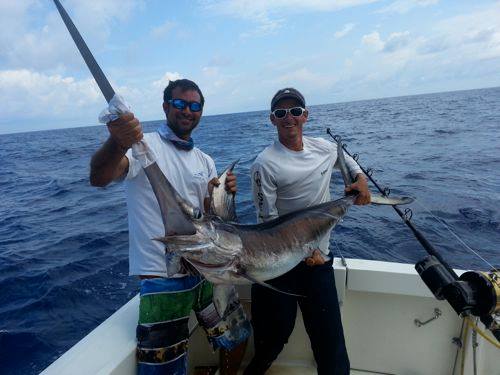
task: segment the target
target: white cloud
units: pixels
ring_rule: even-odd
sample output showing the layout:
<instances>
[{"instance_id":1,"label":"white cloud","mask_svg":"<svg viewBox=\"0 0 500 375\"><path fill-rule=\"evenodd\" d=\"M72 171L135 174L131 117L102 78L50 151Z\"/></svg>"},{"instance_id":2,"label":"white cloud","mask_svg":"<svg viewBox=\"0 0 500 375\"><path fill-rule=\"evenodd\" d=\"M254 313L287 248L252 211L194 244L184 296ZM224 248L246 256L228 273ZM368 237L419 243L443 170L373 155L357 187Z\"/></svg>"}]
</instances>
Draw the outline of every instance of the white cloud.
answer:
<instances>
[{"instance_id":1,"label":"white cloud","mask_svg":"<svg viewBox=\"0 0 500 375\"><path fill-rule=\"evenodd\" d=\"M392 33L384 44L382 52L394 52L401 49L407 47L411 42L409 30L404 32L400 32Z\"/></svg>"},{"instance_id":2,"label":"white cloud","mask_svg":"<svg viewBox=\"0 0 500 375\"><path fill-rule=\"evenodd\" d=\"M219 55L216 55L212 57L208 63L209 66L217 66L221 67L222 66L226 66L231 65L233 61L231 57Z\"/></svg>"},{"instance_id":3,"label":"white cloud","mask_svg":"<svg viewBox=\"0 0 500 375\"><path fill-rule=\"evenodd\" d=\"M383 8L377 11L377 13L396 13L403 14L407 13L413 9L417 7L425 7L437 4L440 0L397 0L390 4L390 5Z\"/></svg>"},{"instance_id":4,"label":"white cloud","mask_svg":"<svg viewBox=\"0 0 500 375\"><path fill-rule=\"evenodd\" d=\"M308 1L298 0L276 0L272 1L264 0L203 0L199 2L207 8L223 14L236 16L244 18L250 15L286 12L299 13L320 11L333 11L375 2L379 0L312 0Z\"/></svg>"},{"instance_id":5,"label":"white cloud","mask_svg":"<svg viewBox=\"0 0 500 375\"><path fill-rule=\"evenodd\" d=\"M8 70L0 71L0 100L2 104L2 114L7 117L24 118L30 119L49 115L64 115L75 112L101 102L101 93L92 79L78 80L72 77L64 77L60 75L47 75L24 69L18 70Z\"/></svg>"},{"instance_id":6,"label":"white cloud","mask_svg":"<svg viewBox=\"0 0 500 375\"><path fill-rule=\"evenodd\" d=\"M160 79L152 82L152 86L155 88L159 88L163 90L168 84L170 80L171 81L172 81L183 78L181 74L177 72L166 72Z\"/></svg>"},{"instance_id":7,"label":"white cloud","mask_svg":"<svg viewBox=\"0 0 500 375\"><path fill-rule=\"evenodd\" d=\"M282 27L285 22L284 18L276 19L271 19L266 15L260 15L254 18L254 22L257 22L257 26L254 30L245 32L240 34L240 37L244 38L264 36L267 35L272 34Z\"/></svg>"},{"instance_id":8,"label":"white cloud","mask_svg":"<svg viewBox=\"0 0 500 375\"><path fill-rule=\"evenodd\" d=\"M257 24L257 28L251 32L243 33L242 36L260 36L272 33L281 27L285 22L285 16L291 14L301 14L311 12L330 12L375 2L381 0L313 0L309 1L297 0L276 0L272 1L264 0L200 0L199 3L209 11L220 15L229 16L241 19L249 20Z\"/></svg>"},{"instance_id":9,"label":"white cloud","mask_svg":"<svg viewBox=\"0 0 500 375\"><path fill-rule=\"evenodd\" d=\"M372 97L386 96L388 92L395 95L474 88L500 84L496 73L500 68L500 2L487 6L477 7L465 14L444 18L424 29L417 30L392 32L386 37L377 30L362 37L362 48L352 53L351 59L352 64L346 65L340 75L353 92L372 92Z\"/></svg>"},{"instance_id":10,"label":"white cloud","mask_svg":"<svg viewBox=\"0 0 500 375\"><path fill-rule=\"evenodd\" d=\"M464 42L469 43L477 43L493 41L494 38L498 36L498 30L495 30L495 28L486 26L486 28L473 30L469 34L464 36Z\"/></svg>"},{"instance_id":11,"label":"white cloud","mask_svg":"<svg viewBox=\"0 0 500 375\"><path fill-rule=\"evenodd\" d=\"M207 66L202 68L202 80L200 84L204 87L204 92L206 92L207 96L211 96L226 95L226 93L222 90L231 90L235 88L230 86L239 79L225 73L221 71L220 67L214 66Z\"/></svg>"},{"instance_id":12,"label":"white cloud","mask_svg":"<svg viewBox=\"0 0 500 375\"><path fill-rule=\"evenodd\" d=\"M21 130L34 130L39 128L38 120L47 124L48 119L58 119L58 124L50 122L50 128L80 126L97 124L97 117L100 111L106 106L105 101L94 80L90 78L80 80L70 76L65 76L58 74L46 74L24 69L17 70L6 70L0 71L0 97L3 118L0 122L0 133L14 130L8 119L23 123ZM142 87L119 86L112 83L117 92L121 94L132 107L133 112L141 119L158 119L162 117L161 105L162 101L162 93L169 80L181 78L181 74L167 72L162 78Z\"/></svg>"},{"instance_id":13,"label":"white cloud","mask_svg":"<svg viewBox=\"0 0 500 375\"><path fill-rule=\"evenodd\" d=\"M218 67L208 66L202 68L202 73L203 71L204 76L209 77L215 77L219 75L219 69Z\"/></svg>"},{"instance_id":14,"label":"white cloud","mask_svg":"<svg viewBox=\"0 0 500 375\"><path fill-rule=\"evenodd\" d=\"M64 62L66 69L68 64L82 68L81 61L65 27L54 5L50 2L50 10L47 14L47 4L34 0L25 0L7 1L1 0L0 5L0 66L5 68L16 69L24 68L53 72L63 67L61 62ZM96 2L92 2L81 0L64 1L65 8L88 44L105 45L112 26L117 21L125 21L141 3L134 0L108 0Z\"/></svg>"},{"instance_id":15,"label":"white cloud","mask_svg":"<svg viewBox=\"0 0 500 375\"><path fill-rule=\"evenodd\" d=\"M385 42L383 41L378 31L373 32L362 37L362 44L367 46L376 51L380 51L388 53L392 53L402 49L410 45L412 41L410 37L410 31L391 33Z\"/></svg>"},{"instance_id":16,"label":"white cloud","mask_svg":"<svg viewBox=\"0 0 500 375\"><path fill-rule=\"evenodd\" d=\"M431 20L422 28L418 17L411 24L403 24L408 17L398 18L397 22L387 22L387 15L373 14L373 7L354 9L347 16L358 24L333 22L339 27L317 37L328 39L320 50L310 48L306 42L302 54L277 54L275 49L268 50L268 40L255 41L253 56L243 59L229 42L220 47L214 40L208 53L203 47L188 64L182 64L182 58L191 52L179 50L179 60L163 59L159 50L146 50L146 40L151 33L162 37L175 31L177 40L184 24L155 23L156 28L146 26L124 46L111 43L108 32L126 29L125 18L102 16L101 11L121 12L121 5L125 4L124 15L139 7L141 3L112 1L88 2L81 0L63 0L65 6L110 77L126 82L126 86L113 85L130 103L140 120L162 119L161 94L169 80L178 79L186 75L193 78L201 87L207 99L206 114L266 108L270 97L279 87L296 86L314 103L477 87L500 84L497 73L500 68L500 3L467 6L461 15L452 17L437 6L434 17L440 17L441 21ZM52 3L45 0L0 0L0 97L3 118L0 125L15 121L31 124L35 130L44 115L47 128L57 121L63 126L93 125L105 102L90 76ZM229 28L235 35L254 36L276 32L302 14L312 26L316 18L312 12L329 12L366 3L369 1L310 1L224 1L202 2L209 15L236 18L241 22L230 22ZM365 34L357 46L334 42L363 28ZM434 2L393 2L393 12L404 12L403 4L413 4L414 8ZM226 25L227 19L222 18L208 24ZM113 53L100 54L99 45L108 52L114 47ZM360 21L365 16L370 16L370 22ZM190 32L200 35L195 27ZM181 74L175 69L185 67Z\"/></svg>"},{"instance_id":17,"label":"white cloud","mask_svg":"<svg viewBox=\"0 0 500 375\"><path fill-rule=\"evenodd\" d=\"M326 88L332 86L337 79L334 75L330 73L326 74L320 74L311 72L308 68L302 67L293 71L285 73L277 77L274 81L278 87L300 87L305 90Z\"/></svg>"},{"instance_id":18,"label":"white cloud","mask_svg":"<svg viewBox=\"0 0 500 375\"><path fill-rule=\"evenodd\" d=\"M334 35L335 39L339 39L344 37L345 36L351 31L352 31L355 25L354 23L349 23L345 25L344 26L341 30L340 30L334 33Z\"/></svg>"},{"instance_id":19,"label":"white cloud","mask_svg":"<svg viewBox=\"0 0 500 375\"><path fill-rule=\"evenodd\" d=\"M85 30L95 36L98 34L108 36L111 28L117 21L122 22L128 20L135 10L143 6L142 1L132 0L105 0L97 1L73 0L71 1L65 1L64 4L66 10L75 23L77 22L77 27Z\"/></svg>"},{"instance_id":20,"label":"white cloud","mask_svg":"<svg viewBox=\"0 0 500 375\"><path fill-rule=\"evenodd\" d=\"M156 27L152 28L151 33L152 36L156 38L163 38L169 34L177 25L177 23L173 21L165 21L164 23Z\"/></svg>"},{"instance_id":21,"label":"white cloud","mask_svg":"<svg viewBox=\"0 0 500 375\"><path fill-rule=\"evenodd\" d=\"M382 50L384 46L384 42L381 40L380 35L377 31L374 31L373 33L367 34L362 37L362 43L377 51L378 51Z\"/></svg>"},{"instance_id":22,"label":"white cloud","mask_svg":"<svg viewBox=\"0 0 500 375\"><path fill-rule=\"evenodd\" d=\"M500 2L489 7L485 7L474 12L449 18L437 23L433 31L434 38L425 40L421 47L428 50L438 43L443 51L447 49L447 53L454 53L458 59L474 60L478 61L483 59L500 58Z\"/></svg>"}]
</instances>

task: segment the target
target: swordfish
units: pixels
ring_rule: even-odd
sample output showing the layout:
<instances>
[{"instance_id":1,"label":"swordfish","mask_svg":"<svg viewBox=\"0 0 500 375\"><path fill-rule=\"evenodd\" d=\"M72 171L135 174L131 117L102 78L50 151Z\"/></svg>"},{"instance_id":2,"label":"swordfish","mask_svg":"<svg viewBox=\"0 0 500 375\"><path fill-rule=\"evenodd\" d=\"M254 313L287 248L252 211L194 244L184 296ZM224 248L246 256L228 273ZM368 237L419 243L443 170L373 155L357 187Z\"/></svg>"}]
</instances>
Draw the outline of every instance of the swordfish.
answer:
<instances>
[{"instance_id":1,"label":"swordfish","mask_svg":"<svg viewBox=\"0 0 500 375\"><path fill-rule=\"evenodd\" d=\"M289 213L267 222L253 225L242 225L232 221L235 217L234 198L228 196L224 188L225 178L235 162L219 176L220 185L215 188L211 196L211 211L203 216L193 214L193 210L189 206L174 190L171 193L185 217L195 227L195 233L169 233L163 237L154 238L166 244L166 251L177 254L187 261L210 281L215 284L240 284L257 283L270 286L264 283L289 271L318 248L320 239L331 231L344 217L357 198L357 193L346 195L341 198ZM346 166L342 145L339 139L337 143L338 165L346 186L352 184L353 180ZM171 220L161 207L168 206L164 202L169 198L167 192L172 189L171 185L166 189L152 186L159 202L163 220L165 224ZM375 199L376 203L393 205L411 203L412 197L390 198L380 196ZM153 182L162 179L149 179Z\"/></svg>"},{"instance_id":2,"label":"swordfish","mask_svg":"<svg viewBox=\"0 0 500 375\"><path fill-rule=\"evenodd\" d=\"M317 248L320 238L331 231L347 212L356 199L356 195L349 195L337 200L293 212L266 223L254 225L240 225L234 222L236 215L233 196L228 196L224 189L224 180L229 170L234 167L234 163L220 176L221 184L213 192L210 212L205 215L182 199L160 169L153 154L145 142L140 142L133 145L133 153L139 160L151 185L158 202L165 231L164 236L156 239L166 244L166 251L176 253L186 260L208 279L216 284L242 284L252 282L263 283L290 270ZM124 99L117 96L73 22L58 0L53 0L70 34L107 101L119 103ZM337 141L338 156L341 170L346 186L353 182L346 167L341 142ZM388 204L392 205L410 203L410 198L388 200L385 196L376 200L378 204Z\"/></svg>"}]
</instances>

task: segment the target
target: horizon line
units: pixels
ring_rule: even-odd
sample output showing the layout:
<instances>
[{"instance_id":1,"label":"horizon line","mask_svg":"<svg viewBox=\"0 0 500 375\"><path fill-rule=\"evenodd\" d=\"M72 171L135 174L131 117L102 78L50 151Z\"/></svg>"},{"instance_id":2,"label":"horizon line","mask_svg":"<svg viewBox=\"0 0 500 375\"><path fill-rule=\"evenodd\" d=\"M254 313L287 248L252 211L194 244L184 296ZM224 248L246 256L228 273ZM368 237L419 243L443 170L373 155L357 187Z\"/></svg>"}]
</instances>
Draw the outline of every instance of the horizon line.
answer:
<instances>
[{"instance_id":1,"label":"horizon line","mask_svg":"<svg viewBox=\"0 0 500 375\"><path fill-rule=\"evenodd\" d=\"M410 97L450 93L469 91L481 90L498 89L500 86L493 86L487 87L465 89L461 89L446 91L431 92L416 94L411 94L395 96L388 96L373 98L358 99L352 100L327 103L312 104L306 107L312 107L336 104L342 104L388 99ZM89 125L58 128L41 129L37 130L21 131L8 132L4 133L0 132L0 136L12 134L18 134L49 131L55 131L69 129L75 129L100 126L104 124L96 124L94 125ZM251 113L267 111L266 109L261 109L259 110L254 110L235 112L221 113L205 115L202 115L202 119L206 117L212 117L247 113ZM164 120L163 117L162 119L146 120L140 121L144 124Z\"/></svg>"}]
</instances>

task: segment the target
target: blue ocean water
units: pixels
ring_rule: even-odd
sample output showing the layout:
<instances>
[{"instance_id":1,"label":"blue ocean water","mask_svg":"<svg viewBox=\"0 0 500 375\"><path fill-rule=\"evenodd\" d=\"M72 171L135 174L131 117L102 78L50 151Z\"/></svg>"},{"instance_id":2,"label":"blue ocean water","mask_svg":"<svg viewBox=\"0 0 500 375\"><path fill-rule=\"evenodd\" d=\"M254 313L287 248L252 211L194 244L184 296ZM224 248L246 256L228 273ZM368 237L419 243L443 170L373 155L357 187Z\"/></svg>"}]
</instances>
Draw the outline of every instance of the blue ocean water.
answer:
<instances>
[{"instance_id":1,"label":"blue ocean water","mask_svg":"<svg viewBox=\"0 0 500 375\"><path fill-rule=\"evenodd\" d=\"M5 374L27 374L39 372L126 302L138 291L138 280L128 276L126 209L122 184L113 184L103 189L90 187L88 180L90 156L108 136L105 126L89 127L5 135L0 136L0 373ZM359 153L361 165L373 168L375 179L384 186L390 186L393 194L414 196L418 201L412 205L414 223L454 267L469 269L488 269L487 265L461 245L433 216L443 219L471 247L496 266L500 266L500 88L475 90L312 106L305 130L307 135L327 137L326 127L343 136L349 151ZM204 117L194 136L197 145L213 157L219 170L236 158L242 158L237 168L239 191L237 198L239 219L246 223L256 222L250 194L249 168L256 154L275 139L275 130L269 122L267 111ZM426 255L391 207L352 207L342 224L334 230L332 248L338 256L414 263ZM337 174L331 188L334 196L342 193L340 178ZM161 121L144 123L145 131L153 131Z\"/></svg>"}]
</instances>

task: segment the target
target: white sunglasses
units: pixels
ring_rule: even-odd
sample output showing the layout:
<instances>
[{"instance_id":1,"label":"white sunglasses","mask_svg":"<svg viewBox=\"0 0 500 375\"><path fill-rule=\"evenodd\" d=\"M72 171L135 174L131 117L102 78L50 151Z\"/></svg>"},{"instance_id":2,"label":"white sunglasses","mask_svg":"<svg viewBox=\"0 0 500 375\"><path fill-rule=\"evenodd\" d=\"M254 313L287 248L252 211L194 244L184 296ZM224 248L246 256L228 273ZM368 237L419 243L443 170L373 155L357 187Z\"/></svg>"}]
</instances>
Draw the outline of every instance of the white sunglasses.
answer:
<instances>
[{"instance_id":1,"label":"white sunglasses","mask_svg":"<svg viewBox=\"0 0 500 375\"><path fill-rule=\"evenodd\" d=\"M294 108L284 109L275 109L275 110L271 112L274 116L275 118L280 119L285 118L287 114L288 113L289 113L294 117L300 117L305 111L305 109L301 107L292 107Z\"/></svg>"}]
</instances>

